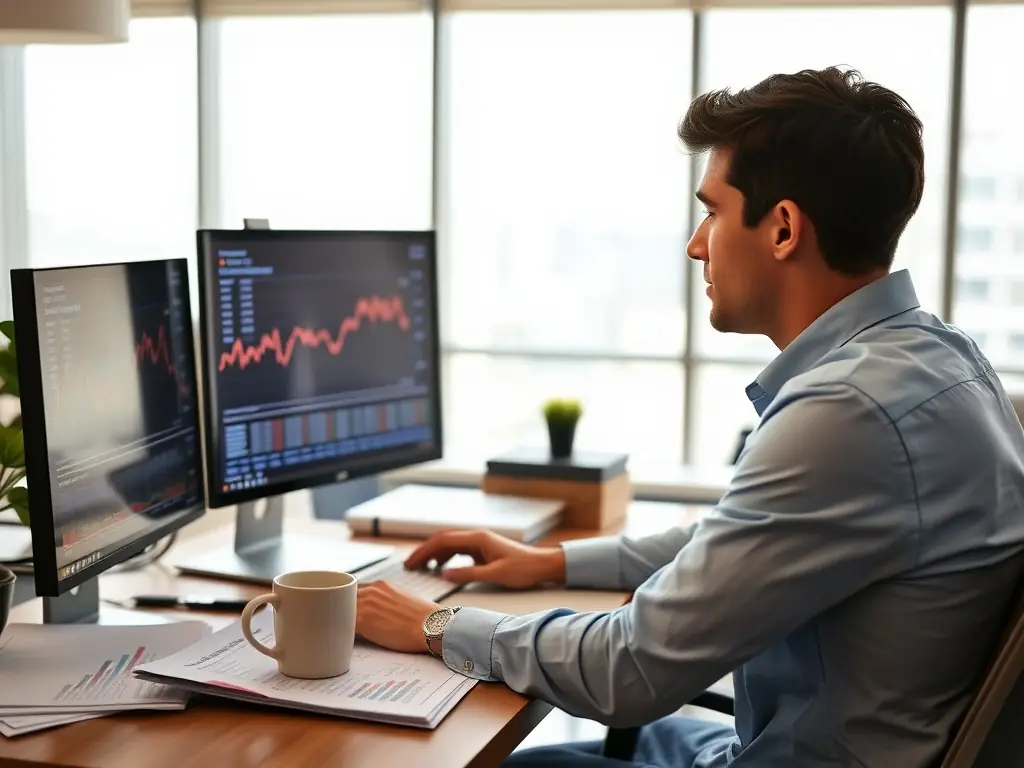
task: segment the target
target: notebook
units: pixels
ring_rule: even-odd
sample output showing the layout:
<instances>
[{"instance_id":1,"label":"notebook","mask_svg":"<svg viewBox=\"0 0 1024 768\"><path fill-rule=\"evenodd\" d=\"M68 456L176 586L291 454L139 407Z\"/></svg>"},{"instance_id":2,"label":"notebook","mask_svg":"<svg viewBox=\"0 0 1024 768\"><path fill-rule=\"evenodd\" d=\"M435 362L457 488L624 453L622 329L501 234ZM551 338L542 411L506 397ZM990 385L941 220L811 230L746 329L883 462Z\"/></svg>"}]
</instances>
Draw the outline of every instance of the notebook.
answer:
<instances>
[{"instance_id":1,"label":"notebook","mask_svg":"<svg viewBox=\"0 0 1024 768\"><path fill-rule=\"evenodd\" d=\"M523 542L534 541L560 524L564 505L560 500L530 498L506 495L486 494L478 489L407 484L351 508L346 515L346 521L355 534L375 536L425 538L439 531L484 528L511 539Z\"/></svg>"}]
</instances>

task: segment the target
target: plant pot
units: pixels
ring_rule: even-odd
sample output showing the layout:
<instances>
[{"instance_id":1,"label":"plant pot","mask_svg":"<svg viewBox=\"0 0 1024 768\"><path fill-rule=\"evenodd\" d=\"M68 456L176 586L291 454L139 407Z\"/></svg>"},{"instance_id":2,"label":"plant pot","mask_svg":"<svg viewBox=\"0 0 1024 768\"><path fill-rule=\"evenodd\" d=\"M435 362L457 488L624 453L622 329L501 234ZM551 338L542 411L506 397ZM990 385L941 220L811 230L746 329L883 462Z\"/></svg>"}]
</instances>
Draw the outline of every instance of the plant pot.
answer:
<instances>
[{"instance_id":1,"label":"plant pot","mask_svg":"<svg viewBox=\"0 0 1024 768\"><path fill-rule=\"evenodd\" d=\"M15 574L4 567L0 567L0 634L2 634L8 620L13 603L14 589L16 578Z\"/></svg>"},{"instance_id":2,"label":"plant pot","mask_svg":"<svg viewBox=\"0 0 1024 768\"><path fill-rule=\"evenodd\" d=\"M548 422L548 428L550 447L550 453L553 458L567 458L572 455L576 426L576 422L567 424Z\"/></svg>"}]
</instances>

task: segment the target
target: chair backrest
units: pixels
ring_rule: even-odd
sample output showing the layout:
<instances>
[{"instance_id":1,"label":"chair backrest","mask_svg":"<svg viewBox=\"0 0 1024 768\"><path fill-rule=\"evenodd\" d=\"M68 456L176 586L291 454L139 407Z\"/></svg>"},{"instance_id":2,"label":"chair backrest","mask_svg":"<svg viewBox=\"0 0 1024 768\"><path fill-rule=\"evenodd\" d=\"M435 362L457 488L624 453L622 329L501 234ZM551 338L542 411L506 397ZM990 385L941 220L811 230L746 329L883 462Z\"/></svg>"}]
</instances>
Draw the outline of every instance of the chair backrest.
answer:
<instances>
[{"instance_id":1,"label":"chair backrest","mask_svg":"<svg viewBox=\"0 0 1024 768\"><path fill-rule=\"evenodd\" d=\"M1012 747L1015 754L1024 755L1024 734L1020 732L1019 720L1007 728L997 728L997 722L1004 721L1009 709L1019 710L1024 704L1024 683L1021 678L1024 671L1024 592L1017 602L996 656L981 687L975 696L941 764L941 768L978 768L989 765L988 754L999 762L991 762L992 766L1020 765L1024 763L1010 759L1006 752ZM997 749L992 746L996 736L1001 743Z\"/></svg>"}]
</instances>

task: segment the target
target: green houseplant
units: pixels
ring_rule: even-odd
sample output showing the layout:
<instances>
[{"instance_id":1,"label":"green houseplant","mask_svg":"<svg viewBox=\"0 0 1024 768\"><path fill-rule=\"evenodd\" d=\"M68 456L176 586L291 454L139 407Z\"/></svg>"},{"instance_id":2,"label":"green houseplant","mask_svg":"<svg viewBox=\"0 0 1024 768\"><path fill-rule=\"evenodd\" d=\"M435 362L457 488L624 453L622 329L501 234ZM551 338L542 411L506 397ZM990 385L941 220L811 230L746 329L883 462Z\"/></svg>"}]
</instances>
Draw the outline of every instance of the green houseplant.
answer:
<instances>
[{"instance_id":1,"label":"green houseplant","mask_svg":"<svg viewBox=\"0 0 1024 768\"><path fill-rule=\"evenodd\" d=\"M20 412L6 424L0 423L0 511L14 509L23 524L29 525L29 513L28 492L23 483L25 476L25 465L24 444ZM0 322L0 332L7 340L7 344L0 352L0 394L7 397L20 398L15 338L13 321Z\"/></svg>"},{"instance_id":2,"label":"green houseplant","mask_svg":"<svg viewBox=\"0 0 1024 768\"><path fill-rule=\"evenodd\" d=\"M579 420L582 414L582 407L579 401L570 399L551 399L544 404L543 411L548 430L550 446L550 453L553 458L567 458L572 455L576 429Z\"/></svg>"}]
</instances>

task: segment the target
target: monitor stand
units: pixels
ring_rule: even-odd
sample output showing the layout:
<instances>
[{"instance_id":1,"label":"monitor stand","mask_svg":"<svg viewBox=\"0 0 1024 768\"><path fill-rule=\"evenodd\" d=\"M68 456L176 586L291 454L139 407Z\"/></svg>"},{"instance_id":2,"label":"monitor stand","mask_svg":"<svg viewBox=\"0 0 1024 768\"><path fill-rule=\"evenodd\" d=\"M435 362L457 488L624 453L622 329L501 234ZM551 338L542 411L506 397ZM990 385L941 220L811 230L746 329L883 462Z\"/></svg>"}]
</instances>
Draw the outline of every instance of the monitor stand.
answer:
<instances>
[{"instance_id":1,"label":"monitor stand","mask_svg":"<svg viewBox=\"0 0 1024 768\"><path fill-rule=\"evenodd\" d=\"M125 625L146 625L172 623L177 620L158 614L132 610L101 603L99 596L99 579L93 578L58 597L43 597L43 624L91 624L124 626Z\"/></svg>"},{"instance_id":2,"label":"monitor stand","mask_svg":"<svg viewBox=\"0 0 1024 768\"><path fill-rule=\"evenodd\" d=\"M182 559L173 564L183 573L270 586L275 576L292 571L327 570L353 573L390 557L396 551L391 546L343 541L325 541L314 536L284 533L284 497L279 496L237 506L234 549L220 548Z\"/></svg>"}]
</instances>

